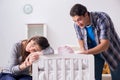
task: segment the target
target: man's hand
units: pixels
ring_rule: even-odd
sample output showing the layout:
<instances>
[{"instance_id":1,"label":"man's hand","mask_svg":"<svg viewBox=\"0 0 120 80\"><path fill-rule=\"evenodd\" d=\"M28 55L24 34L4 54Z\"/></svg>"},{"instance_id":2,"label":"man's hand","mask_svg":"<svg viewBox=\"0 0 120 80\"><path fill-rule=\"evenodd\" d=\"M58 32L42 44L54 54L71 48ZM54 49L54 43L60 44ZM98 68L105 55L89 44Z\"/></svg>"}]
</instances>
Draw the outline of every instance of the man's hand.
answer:
<instances>
[{"instance_id":1,"label":"man's hand","mask_svg":"<svg viewBox=\"0 0 120 80\"><path fill-rule=\"evenodd\" d=\"M81 54L88 54L88 50L80 50L76 53Z\"/></svg>"}]
</instances>

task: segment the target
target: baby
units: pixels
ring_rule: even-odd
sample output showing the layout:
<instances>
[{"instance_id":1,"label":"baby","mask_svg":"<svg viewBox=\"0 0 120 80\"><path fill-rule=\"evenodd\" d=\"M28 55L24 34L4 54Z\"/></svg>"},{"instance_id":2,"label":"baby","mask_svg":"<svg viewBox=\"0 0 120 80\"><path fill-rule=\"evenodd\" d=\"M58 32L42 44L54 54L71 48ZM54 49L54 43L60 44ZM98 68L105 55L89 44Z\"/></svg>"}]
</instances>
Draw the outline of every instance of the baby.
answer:
<instances>
[{"instance_id":1,"label":"baby","mask_svg":"<svg viewBox=\"0 0 120 80\"><path fill-rule=\"evenodd\" d=\"M69 53L74 53L74 51L70 46L64 45L66 46L62 46L58 47L58 54L62 54Z\"/></svg>"},{"instance_id":2,"label":"baby","mask_svg":"<svg viewBox=\"0 0 120 80\"><path fill-rule=\"evenodd\" d=\"M72 49L73 48L67 45L62 46L58 47L58 54L75 54L75 51ZM82 60L82 69L84 69L88 67L88 61L86 60ZM78 61L74 60L74 64L78 63L76 62ZM78 52L78 54L79 54L79 53ZM75 67L76 67L76 66L75 65Z\"/></svg>"}]
</instances>

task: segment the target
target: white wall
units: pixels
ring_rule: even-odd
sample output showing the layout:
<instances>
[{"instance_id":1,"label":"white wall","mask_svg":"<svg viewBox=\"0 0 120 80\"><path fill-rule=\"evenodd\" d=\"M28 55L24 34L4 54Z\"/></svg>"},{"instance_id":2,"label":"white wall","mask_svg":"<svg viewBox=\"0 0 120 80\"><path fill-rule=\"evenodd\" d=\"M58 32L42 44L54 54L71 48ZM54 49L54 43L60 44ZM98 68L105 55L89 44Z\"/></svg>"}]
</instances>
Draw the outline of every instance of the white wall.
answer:
<instances>
[{"instance_id":1,"label":"white wall","mask_svg":"<svg viewBox=\"0 0 120 80\"><path fill-rule=\"evenodd\" d=\"M103 11L108 13L111 17L115 25L117 31L120 35L119 31L120 31L119 25L120 19L120 8L119 10L120 4L119 6L120 1L118 0L99 0L101 1L95 0L51 0L53 1L49 0L0 0L0 39L0 58L0 65L4 65L2 64L6 63L6 59L8 58L12 44L20 40L27 38L27 29L26 24L31 23L43 23L47 24L48 28L48 39L52 47L55 49L60 45L66 44L77 45L77 41L75 33L73 26L73 22L70 16L69 15L70 8L72 7L74 3L81 3L87 6L89 11ZM33 13L28 15L24 14L23 10L23 6L26 4L32 4L33 8Z\"/></svg>"}]
</instances>

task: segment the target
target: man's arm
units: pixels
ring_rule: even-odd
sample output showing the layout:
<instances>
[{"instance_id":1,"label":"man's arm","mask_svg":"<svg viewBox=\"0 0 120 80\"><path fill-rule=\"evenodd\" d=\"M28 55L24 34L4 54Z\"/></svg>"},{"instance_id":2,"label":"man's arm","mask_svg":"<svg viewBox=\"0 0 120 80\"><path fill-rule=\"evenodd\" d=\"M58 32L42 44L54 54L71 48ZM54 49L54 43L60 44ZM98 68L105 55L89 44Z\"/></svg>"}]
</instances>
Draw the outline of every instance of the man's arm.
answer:
<instances>
[{"instance_id":1,"label":"man's arm","mask_svg":"<svg viewBox=\"0 0 120 80\"><path fill-rule=\"evenodd\" d=\"M104 51L108 49L109 45L109 40L107 39L101 39L100 42L100 44L93 48L86 50L85 50L79 53L88 54L97 54Z\"/></svg>"},{"instance_id":2,"label":"man's arm","mask_svg":"<svg viewBox=\"0 0 120 80\"><path fill-rule=\"evenodd\" d=\"M80 51L84 51L85 50L84 45L84 41L82 40L78 40L79 45L80 47Z\"/></svg>"}]
</instances>

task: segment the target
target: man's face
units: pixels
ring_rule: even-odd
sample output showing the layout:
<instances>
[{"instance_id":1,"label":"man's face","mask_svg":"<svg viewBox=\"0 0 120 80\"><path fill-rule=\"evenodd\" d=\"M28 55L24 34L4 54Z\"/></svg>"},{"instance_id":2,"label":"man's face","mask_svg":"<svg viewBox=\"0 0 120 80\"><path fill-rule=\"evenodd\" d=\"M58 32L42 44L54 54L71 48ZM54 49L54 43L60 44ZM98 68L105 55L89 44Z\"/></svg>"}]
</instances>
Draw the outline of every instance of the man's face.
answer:
<instances>
[{"instance_id":1,"label":"man's face","mask_svg":"<svg viewBox=\"0 0 120 80\"><path fill-rule=\"evenodd\" d=\"M26 51L31 53L32 52L41 51L41 50L40 46L34 41L32 40L27 44L26 49Z\"/></svg>"},{"instance_id":2,"label":"man's face","mask_svg":"<svg viewBox=\"0 0 120 80\"><path fill-rule=\"evenodd\" d=\"M88 14L83 15L85 16L81 15L83 16L77 16L77 15L73 17L72 18L75 23L81 28L82 28L89 24L90 23L89 20Z\"/></svg>"}]
</instances>

